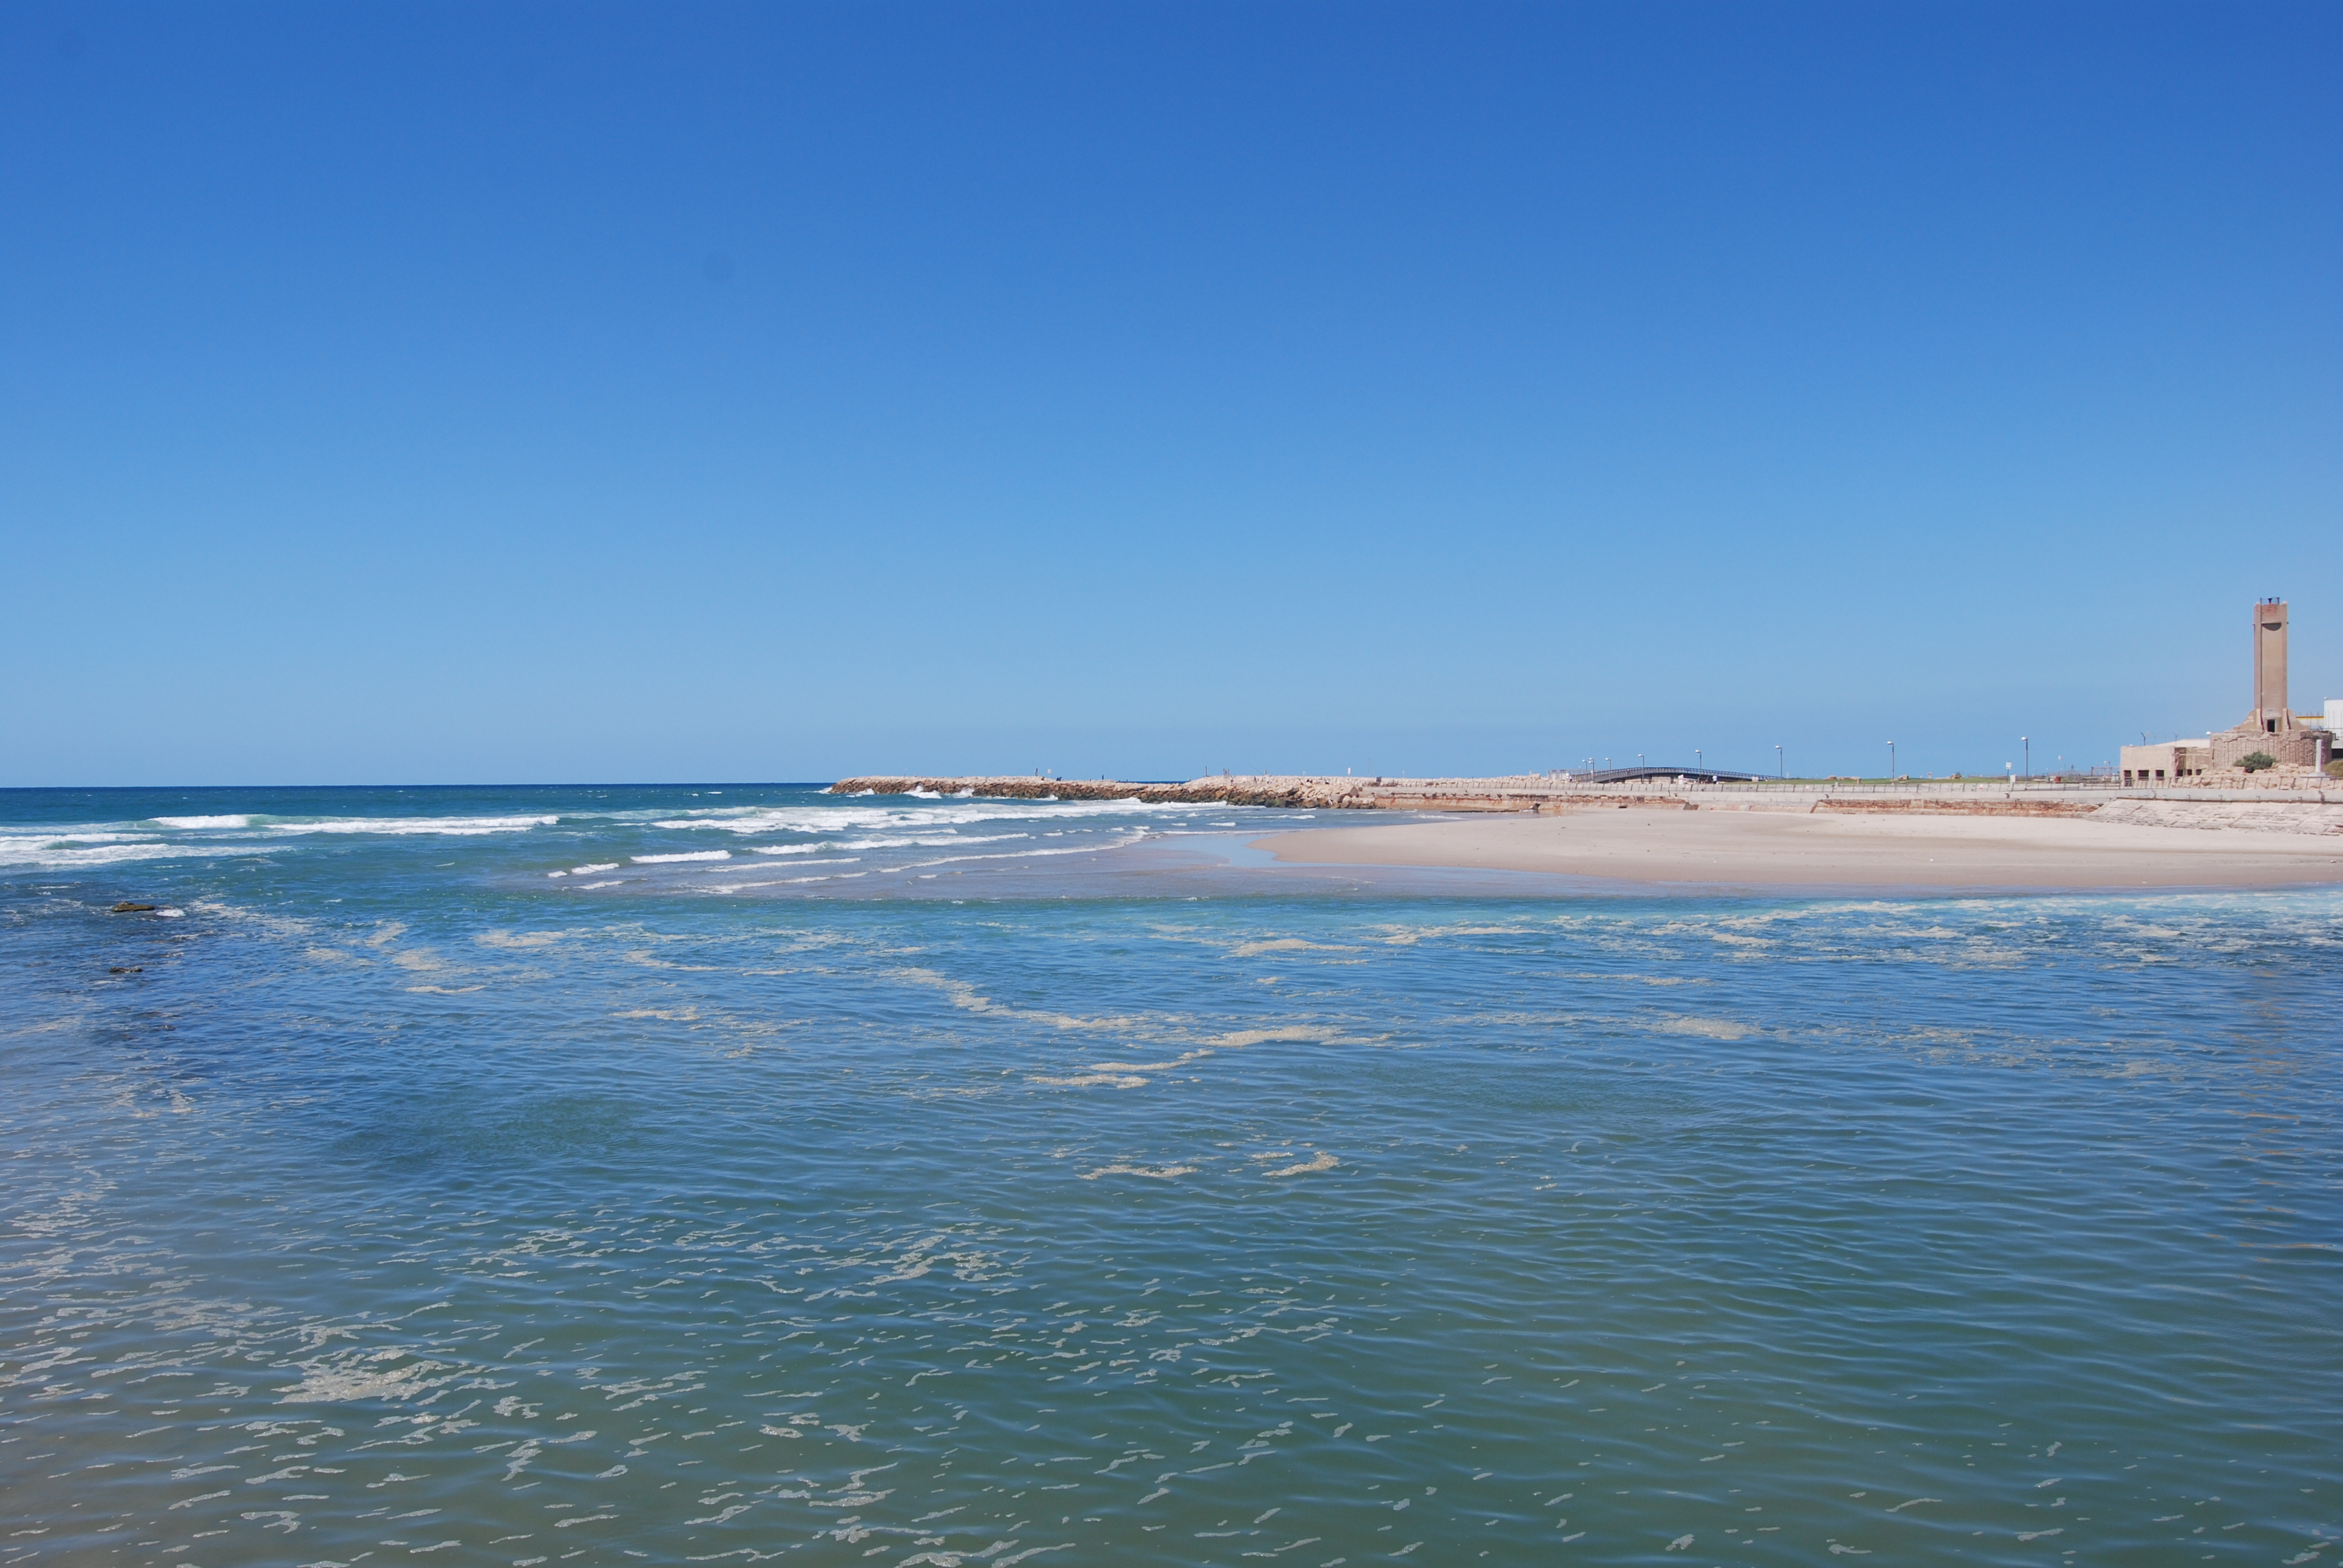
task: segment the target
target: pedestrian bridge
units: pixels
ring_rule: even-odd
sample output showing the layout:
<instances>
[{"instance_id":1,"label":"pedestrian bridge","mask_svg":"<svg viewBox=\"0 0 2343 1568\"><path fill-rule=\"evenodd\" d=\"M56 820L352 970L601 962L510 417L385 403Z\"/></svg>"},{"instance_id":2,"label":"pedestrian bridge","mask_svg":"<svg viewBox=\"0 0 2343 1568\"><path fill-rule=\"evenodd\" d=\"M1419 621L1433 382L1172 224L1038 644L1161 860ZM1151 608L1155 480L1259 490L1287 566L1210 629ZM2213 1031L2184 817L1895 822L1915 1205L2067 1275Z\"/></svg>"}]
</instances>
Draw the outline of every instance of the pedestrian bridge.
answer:
<instances>
[{"instance_id":1,"label":"pedestrian bridge","mask_svg":"<svg viewBox=\"0 0 2343 1568\"><path fill-rule=\"evenodd\" d=\"M1683 780L1711 783L1745 783L1761 781L1765 776L1702 767L1639 766L1602 769L1591 772L1571 774L1572 781L1599 784L1631 782Z\"/></svg>"}]
</instances>

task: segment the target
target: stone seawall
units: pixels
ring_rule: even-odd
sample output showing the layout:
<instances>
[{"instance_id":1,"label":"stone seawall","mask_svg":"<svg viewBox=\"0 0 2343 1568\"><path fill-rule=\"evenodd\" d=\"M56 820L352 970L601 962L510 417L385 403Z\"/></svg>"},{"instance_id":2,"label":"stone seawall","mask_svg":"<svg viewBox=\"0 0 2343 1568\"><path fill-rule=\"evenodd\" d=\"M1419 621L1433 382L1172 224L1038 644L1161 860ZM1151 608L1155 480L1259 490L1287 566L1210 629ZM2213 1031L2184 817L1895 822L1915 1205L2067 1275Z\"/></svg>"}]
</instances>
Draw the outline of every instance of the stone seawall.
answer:
<instances>
[{"instance_id":1,"label":"stone seawall","mask_svg":"<svg viewBox=\"0 0 2343 1568\"><path fill-rule=\"evenodd\" d=\"M2104 809L2095 802L2049 799L1966 800L1915 797L1833 797L1817 800L1812 809L1816 812L1879 814L1884 813L2047 818L2090 817Z\"/></svg>"},{"instance_id":2,"label":"stone seawall","mask_svg":"<svg viewBox=\"0 0 2343 1568\"><path fill-rule=\"evenodd\" d=\"M2318 835L2343 835L2343 804L2322 802L2247 802L2177 799L2168 797L2152 799L2128 799L2109 802L2094 814L2097 820L2133 825Z\"/></svg>"}]
</instances>

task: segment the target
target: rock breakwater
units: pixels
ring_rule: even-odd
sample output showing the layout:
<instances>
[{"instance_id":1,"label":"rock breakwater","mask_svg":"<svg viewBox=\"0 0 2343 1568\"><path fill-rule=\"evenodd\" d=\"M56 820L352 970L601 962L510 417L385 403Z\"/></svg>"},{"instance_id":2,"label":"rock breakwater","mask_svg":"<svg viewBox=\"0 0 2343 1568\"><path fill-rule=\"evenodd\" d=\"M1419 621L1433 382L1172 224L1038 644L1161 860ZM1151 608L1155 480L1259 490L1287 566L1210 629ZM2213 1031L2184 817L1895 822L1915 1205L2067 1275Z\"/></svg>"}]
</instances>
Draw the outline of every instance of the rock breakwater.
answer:
<instances>
[{"instance_id":1,"label":"rock breakwater","mask_svg":"<svg viewBox=\"0 0 2343 1568\"><path fill-rule=\"evenodd\" d=\"M1028 776L934 778L877 775L840 779L830 787L831 794L926 795L1043 799L1135 800L1147 803L1201 803L1306 809L1526 812L1637 808L1689 810L1694 805L1677 796L1569 791L1532 777L1511 779L1358 779L1351 776L1220 776L1181 782L1064 779Z\"/></svg>"}]
</instances>

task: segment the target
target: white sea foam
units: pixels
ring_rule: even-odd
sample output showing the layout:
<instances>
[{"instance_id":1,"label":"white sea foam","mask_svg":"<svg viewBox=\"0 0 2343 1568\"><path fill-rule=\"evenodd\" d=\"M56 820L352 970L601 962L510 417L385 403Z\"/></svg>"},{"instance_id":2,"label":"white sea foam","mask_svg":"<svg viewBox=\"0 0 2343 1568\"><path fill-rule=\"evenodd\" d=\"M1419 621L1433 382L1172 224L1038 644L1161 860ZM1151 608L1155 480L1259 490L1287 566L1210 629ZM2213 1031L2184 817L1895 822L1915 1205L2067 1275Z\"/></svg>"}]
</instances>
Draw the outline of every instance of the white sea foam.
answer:
<instances>
[{"instance_id":1,"label":"white sea foam","mask_svg":"<svg viewBox=\"0 0 2343 1568\"><path fill-rule=\"evenodd\" d=\"M288 834L331 833L374 834L394 836L426 835L471 836L502 832L517 832L557 822L556 815L489 817L325 819L303 822L282 821L266 824L271 831Z\"/></svg>"},{"instance_id":2,"label":"white sea foam","mask_svg":"<svg viewBox=\"0 0 2343 1568\"><path fill-rule=\"evenodd\" d=\"M186 829L241 829L250 826L249 815L227 815L168 817L156 817L149 819L168 828Z\"/></svg>"},{"instance_id":3,"label":"white sea foam","mask_svg":"<svg viewBox=\"0 0 2343 1568\"><path fill-rule=\"evenodd\" d=\"M194 844L146 841L111 842L90 845L79 840L35 838L0 838L0 864L65 869L142 860L195 856L263 853L268 846L256 844L223 845L216 843Z\"/></svg>"},{"instance_id":4,"label":"white sea foam","mask_svg":"<svg viewBox=\"0 0 2343 1568\"><path fill-rule=\"evenodd\" d=\"M1055 849L1041 849L945 857L905 863L893 869L897 870L911 870L937 865L971 861L1097 853L1131 846L1144 841L1145 834L1134 834L1123 838L1101 842Z\"/></svg>"},{"instance_id":5,"label":"white sea foam","mask_svg":"<svg viewBox=\"0 0 2343 1568\"><path fill-rule=\"evenodd\" d=\"M387 1351L362 1357L352 1355L302 1365L303 1380L280 1394L279 1403L337 1402L385 1400L397 1401L425 1392L450 1380L448 1376L433 1377L432 1373L450 1371L444 1364L427 1360L413 1360L391 1368L381 1363L403 1359L405 1352Z\"/></svg>"},{"instance_id":6,"label":"white sea foam","mask_svg":"<svg viewBox=\"0 0 2343 1568\"><path fill-rule=\"evenodd\" d=\"M629 857L633 862L639 864L659 864L681 862L723 860L730 859L730 850L718 850Z\"/></svg>"},{"instance_id":7,"label":"white sea foam","mask_svg":"<svg viewBox=\"0 0 2343 1568\"><path fill-rule=\"evenodd\" d=\"M859 839L840 841L832 848L864 850L876 849L918 847L923 848L959 847L1030 838L1028 833L1009 834L920 836Z\"/></svg>"},{"instance_id":8,"label":"white sea foam","mask_svg":"<svg viewBox=\"0 0 2343 1568\"><path fill-rule=\"evenodd\" d=\"M571 868L572 874L586 875L618 869L619 862L585 864Z\"/></svg>"},{"instance_id":9,"label":"white sea foam","mask_svg":"<svg viewBox=\"0 0 2343 1568\"><path fill-rule=\"evenodd\" d=\"M153 842L159 836L151 831L124 830L110 826L64 827L35 832L17 831L0 841L82 845L123 842Z\"/></svg>"},{"instance_id":10,"label":"white sea foam","mask_svg":"<svg viewBox=\"0 0 2343 1568\"><path fill-rule=\"evenodd\" d=\"M652 826L671 829L719 829L746 836L787 831L822 833L932 829L974 823L1040 819L1053 819L1104 816L1158 815L1185 816L1230 809L1219 803L1146 802L1136 799L1055 801L954 798L943 798L934 806L714 808L655 821Z\"/></svg>"}]
</instances>

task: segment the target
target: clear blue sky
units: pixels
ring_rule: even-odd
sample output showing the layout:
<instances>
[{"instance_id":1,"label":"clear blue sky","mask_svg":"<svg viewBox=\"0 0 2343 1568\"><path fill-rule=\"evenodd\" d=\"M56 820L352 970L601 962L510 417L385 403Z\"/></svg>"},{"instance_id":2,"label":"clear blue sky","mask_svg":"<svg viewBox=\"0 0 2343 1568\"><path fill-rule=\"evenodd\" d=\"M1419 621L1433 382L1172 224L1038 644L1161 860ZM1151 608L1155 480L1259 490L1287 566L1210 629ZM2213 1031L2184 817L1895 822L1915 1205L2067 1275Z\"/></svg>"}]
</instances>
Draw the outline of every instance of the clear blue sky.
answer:
<instances>
[{"instance_id":1,"label":"clear blue sky","mask_svg":"<svg viewBox=\"0 0 2343 1568\"><path fill-rule=\"evenodd\" d=\"M2343 694L2343 7L2308 5L61 5L16 0L0 18L0 784L806 779L896 768L1183 778L1208 770L1512 771L1607 755L1846 771L1997 769L2030 733L2036 762L2111 759L2120 740L2235 723L2248 704L2247 605L2265 592L2292 599L2296 706Z\"/></svg>"}]
</instances>

